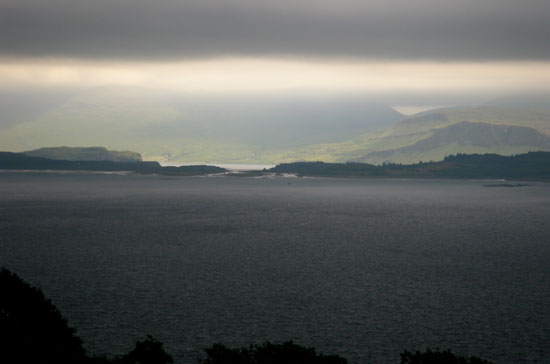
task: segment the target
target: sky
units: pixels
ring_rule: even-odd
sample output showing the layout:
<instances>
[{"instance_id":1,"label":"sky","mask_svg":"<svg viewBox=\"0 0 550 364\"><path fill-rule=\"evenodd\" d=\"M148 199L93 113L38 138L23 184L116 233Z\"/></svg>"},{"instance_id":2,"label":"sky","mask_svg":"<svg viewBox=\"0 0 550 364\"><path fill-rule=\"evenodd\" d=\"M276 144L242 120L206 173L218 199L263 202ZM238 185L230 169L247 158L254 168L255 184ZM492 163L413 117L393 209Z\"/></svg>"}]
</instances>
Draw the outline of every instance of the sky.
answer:
<instances>
[{"instance_id":1,"label":"sky","mask_svg":"<svg viewBox=\"0 0 550 364\"><path fill-rule=\"evenodd\" d=\"M55 91L60 89L114 86L149 87L203 94L297 93L320 92L377 95L394 106L409 107L467 101L466 95L489 98L507 93L548 91L550 83L550 0L397 0L375 1L282 0L274 1L242 0L87 0L0 0L0 91L26 89Z\"/></svg>"}]
</instances>

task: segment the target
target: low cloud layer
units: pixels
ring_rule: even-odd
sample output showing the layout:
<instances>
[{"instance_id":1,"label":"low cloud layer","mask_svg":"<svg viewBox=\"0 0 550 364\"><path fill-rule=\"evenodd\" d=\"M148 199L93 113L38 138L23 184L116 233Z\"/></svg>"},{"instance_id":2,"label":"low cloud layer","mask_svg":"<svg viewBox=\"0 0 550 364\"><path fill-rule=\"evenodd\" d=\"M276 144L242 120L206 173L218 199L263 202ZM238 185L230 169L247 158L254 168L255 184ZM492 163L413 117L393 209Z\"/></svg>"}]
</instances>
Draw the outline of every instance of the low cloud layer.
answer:
<instances>
[{"instance_id":1,"label":"low cloud layer","mask_svg":"<svg viewBox=\"0 0 550 364\"><path fill-rule=\"evenodd\" d=\"M0 57L49 57L124 60L173 60L222 56L336 58L460 60L550 60L550 21L550 2L546 0L465 0L461 1L417 0L364 1L286 0L271 2L252 0L211 0L189 1L165 0L101 0L87 1L65 0L3 0L0 4Z\"/></svg>"},{"instance_id":2,"label":"low cloud layer","mask_svg":"<svg viewBox=\"0 0 550 364\"><path fill-rule=\"evenodd\" d=\"M22 61L0 64L0 84L6 87L98 87L109 86L144 87L191 93L218 93L223 94L320 92L341 93L369 93L374 94L397 93L453 93L481 92L489 94L524 91L545 91L550 83L550 62L376 62L316 62L273 59L228 58L223 59L177 62L92 62L60 60L44 61Z\"/></svg>"}]
</instances>

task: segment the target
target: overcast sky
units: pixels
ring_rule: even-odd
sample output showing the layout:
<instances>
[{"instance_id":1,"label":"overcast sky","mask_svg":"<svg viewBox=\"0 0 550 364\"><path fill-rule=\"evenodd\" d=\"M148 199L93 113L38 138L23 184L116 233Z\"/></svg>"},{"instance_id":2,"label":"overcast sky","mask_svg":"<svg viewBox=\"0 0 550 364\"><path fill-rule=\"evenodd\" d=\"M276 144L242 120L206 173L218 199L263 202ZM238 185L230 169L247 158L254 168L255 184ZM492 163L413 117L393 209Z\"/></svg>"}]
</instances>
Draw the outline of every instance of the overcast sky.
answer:
<instances>
[{"instance_id":1,"label":"overcast sky","mask_svg":"<svg viewBox=\"0 0 550 364\"><path fill-rule=\"evenodd\" d=\"M0 47L4 55L23 56L43 56L116 59L176 59L193 57L240 56L292 56L459 60L547 60L550 56L550 0L387 0L383 1L317 0L197 0L1 0L0 5Z\"/></svg>"},{"instance_id":2,"label":"overcast sky","mask_svg":"<svg viewBox=\"0 0 550 364\"><path fill-rule=\"evenodd\" d=\"M201 92L241 92L320 89L350 91L414 92L422 94L457 91L495 92L504 90L537 91L548 87L550 72L550 0L387 0L383 1L321 0L197 0L0 0L0 79L6 87L21 86L44 87L112 85L149 85Z\"/></svg>"}]
</instances>

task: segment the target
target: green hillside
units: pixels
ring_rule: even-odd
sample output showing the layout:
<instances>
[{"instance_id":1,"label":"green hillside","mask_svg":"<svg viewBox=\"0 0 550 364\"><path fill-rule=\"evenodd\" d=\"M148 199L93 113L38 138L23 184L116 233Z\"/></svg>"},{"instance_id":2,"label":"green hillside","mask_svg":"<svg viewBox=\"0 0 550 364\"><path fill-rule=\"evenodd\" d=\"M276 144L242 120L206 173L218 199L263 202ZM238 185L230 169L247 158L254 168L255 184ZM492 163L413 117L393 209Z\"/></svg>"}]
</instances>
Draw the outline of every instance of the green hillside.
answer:
<instances>
[{"instance_id":1,"label":"green hillside","mask_svg":"<svg viewBox=\"0 0 550 364\"><path fill-rule=\"evenodd\" d=\"M505 155L540 150L548 150L540 135L550 135L550 110L540 107L544 100L534 103L527 100L499 102L478 106L444 108L427 111L406 117L385 105L367 102L358 96L264 97L238 96L208 97L167 94L159 91L131 88L106 88L92 90L74 96L36 118L5 127L0 134L0 150L19 152L38 148L63 146L76 147L101 145L118 150L133 150L141 154L144 160L154 160L171 163L258 163L273 164L298 161L344 162L354 160L376 163L388 162L407 163L443 159L446 155L460 153L496 153ZM475 123L504 127L515 126L527 128L521 132L515 129L496 139L492 138L493 133L508 129L476 130ZM508 136L531 135L520 142L511 142ZM483 134L493 143L485 144L473 140ZM527 109L524 105L536 105L537 109ZM458 124L464 126L458 129L451 127Z\"/></svg>"},{"instance_id":2,"label":"green hillside","mask_svg":"<svg viewBox=\"0 0 550 364\"><path fill-rule=\"evenodd\" d=\"M80 161L102 161L125 162L135 162L143 160L139 153L128 151L115 151L109 150L103 147L51 147L49 148L40 148L35 150L23 152L26 155L36 157L40 157L57 160Z\"/></svg>"},{"instance_id":3,"label":"green hillside","mask_svg":"<svg viewBox=\"0 0 550 364\"><path fill-rule=\"evenodd\" d=\"M119 150L135 150L140 153L150 145L157 145L157 143L149 144L142 132L143 128L174 122L179 117L179 112L165 103L158 94L129 89L122 92L110 89L103 89L78 95L33 120L14 125L2 131L0 135L0 149L19 152L44 147L55 147L63 145L73 147L102 145ZM142 143L144 147L138 148L133 148ZM149 156L152 151L148 150Z\"/></svg>"},{"instance_id":4,"label":"green hillside","mask_svg":"<svg viewBox=\"0 0 550 364\"><path fill-rule=\"evenodd\" d=\"M447 155L462 153L495 153L505 155L541 150L549 150L544 135L550 135L550 111L505 108L498 106L475 106L469 107L436 109L413 115L401 121L381 132L362 135L343 143L330 143L313 145L270 156L274 160L281 162L290 162L299 160L335 162L358 161L373 163L391 162L400 163L415 163L420 161L441 160ZM510 128L510 126L524 127L524 129ZM484 144L483 141L492 141Z\"/></svg>"},{"instance_id":5,"label":"green hillside","mask_svg":"<svg viewBox=\"0 0 550 364\"><path fill-rule=\"evenodd\" d=\"M218 162L261 163L268 160L267 156L314 144L343 142L361 134L384 129L405 117L386 105L365 102L361 97L261 97L206 97L168 94L152 90L107 88L95 90L76 95L60 105L32 120L18 123L3 129L0 135L0 150L19 152L36 148L64 146L74 147L102 145L119 150L134 150L142 155L145 160L155 160L176 163Z\"/></svg>"},{"instance_id":6,"label":"green hillside","mask_svg":"<svg viewBox=\"0 0 550 364\"><path fill-rule=\"evenodd\" d=\"M378 164L388 161L398 161L402 163L412 163L419 161L442 160L445 156L460 153L477 154L484 153L494 153L502 155L509 155L534 151L550 151L550 136L545 135L532 128L525 127L463 121L449 126L433 130L432 135L409 146L386 150L371 152L361 158L354 159L358 161Z\"/></svg>"}]
</instances>

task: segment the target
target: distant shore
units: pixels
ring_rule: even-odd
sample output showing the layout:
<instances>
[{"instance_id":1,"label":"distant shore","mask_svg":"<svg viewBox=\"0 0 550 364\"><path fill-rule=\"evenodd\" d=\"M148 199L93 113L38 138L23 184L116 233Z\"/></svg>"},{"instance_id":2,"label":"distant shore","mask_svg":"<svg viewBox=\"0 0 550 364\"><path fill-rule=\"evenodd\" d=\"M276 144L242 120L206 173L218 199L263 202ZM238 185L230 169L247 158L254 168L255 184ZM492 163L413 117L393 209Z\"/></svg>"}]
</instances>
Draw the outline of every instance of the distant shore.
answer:
<instances>
[{"instance_id":1,"label":"distant shore","mask_svg":"<svg viewBox=\"0 0 550 364\"><path fill-rule=\"evenodd\" d=\"M226 168L214 165L196 165L164 166L154 161L119 162L109 161L78 161L56 160L40 157L33 157L20 153L0 152L0 169L5 170L77 171L108 172L130 172L140 174L153 174L179 176L222 175L240 177L281 176L314 177L402 178L425 179L466 179L550 181L550 152L533 152L511 156L504 156L493 154L461 154L447 157L442 161L406 165L394 164L373 165L365 163L350 163L299 162L279 164L275 166L263 165L231 165L225 164Z\"/></svg>"},{"instance_id":2,"label":"distant shore","mask_svg":"<svg viewBox=\"0 0 550 364\"><path fill-rule=\"evenodd\" d=\"M163 162L159 162L160 165L164 167L180 167L184 166L207 165L214 166L222 168L232 172L260 171L266 169L270 169L276 167L276 164L253 164L231 163L222 163L214 162L212 163L208 162L186 163L177 163Z\"/></svg>"},{"instance_id":3,"label":"distant shore","mask_svg":"<svg viewBox=\"0 0 550 364\"><path fill-rule=\"evenodd\" d=\"M33 170L82 171L105 172L131 172L141 174L153 174L183 176L188 176L203 175L228 172L226 169L214 166L204 165L199 165L175 167L167 166L163 167L158 162L144 161L127 162L103 161L81 161L49 159L48 158L28 156L22 153L0 152L0 169L7 170Z\"/></svg>"}]
</instances>

